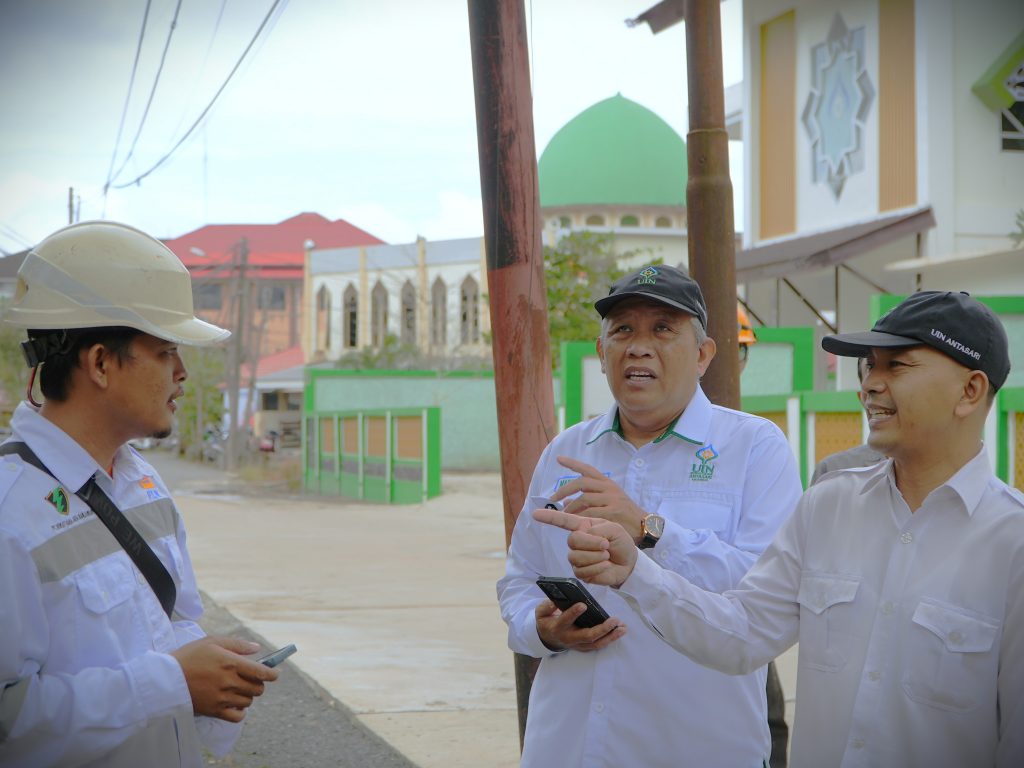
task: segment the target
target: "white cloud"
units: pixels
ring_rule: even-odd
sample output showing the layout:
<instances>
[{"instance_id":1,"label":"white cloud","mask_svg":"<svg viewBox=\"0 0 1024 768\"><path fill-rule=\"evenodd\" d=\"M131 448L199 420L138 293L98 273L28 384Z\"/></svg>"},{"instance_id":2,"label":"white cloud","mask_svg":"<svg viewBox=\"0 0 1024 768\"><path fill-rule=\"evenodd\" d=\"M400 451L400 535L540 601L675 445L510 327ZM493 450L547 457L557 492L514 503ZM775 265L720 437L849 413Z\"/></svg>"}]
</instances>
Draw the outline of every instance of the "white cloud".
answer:
<instances>
[{"instance_id":1,"label":"white cloud","mask_svg":"<svg viewBox=\"0 0 1024 768\"><path fill-rule=\"evenodd\" d=\"M480 197L469 196L457 191L445 190L438 195L439 210L436 215L423 222L421 235L431 240L440 240L482 236L484 232L483 226L482 203Z\"/></svg>"}]
</instances>

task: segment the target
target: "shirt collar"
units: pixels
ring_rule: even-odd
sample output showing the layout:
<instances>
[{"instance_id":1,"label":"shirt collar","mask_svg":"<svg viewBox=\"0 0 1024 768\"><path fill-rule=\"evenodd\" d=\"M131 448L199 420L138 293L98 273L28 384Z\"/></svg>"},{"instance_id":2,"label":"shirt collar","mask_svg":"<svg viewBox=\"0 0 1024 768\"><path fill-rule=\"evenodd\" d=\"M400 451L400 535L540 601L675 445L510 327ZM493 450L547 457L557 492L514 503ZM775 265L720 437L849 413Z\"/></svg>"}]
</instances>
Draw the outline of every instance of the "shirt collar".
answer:
<instances>
[{"instance_id":1,"label":"shirt collar","mask_svg":"<svg viewBox=\"0 0 1024 768\"><path fill-rule=\"evenodd\" d=\"M891 458L887 458L879 463L866 468L857 468L857 471L865 474L867 478L860 491L861 496L867 493L874 487L887 478L895 488L895 477L893 467L893 462Z\"/></svg>"},{"instance_id":2,"label":"shirt collar","mask_svg":"<svg viewBox=\"0 0 1024 768\"><path fill-rule=\"evenodd\" d=\"M960 468L951 478L930 493L929 496L942 488L948 488L959 497L968 516L972 516L984 493L992 474L987 451L983 444L977 455ZM870 475L860 491L862 495L884 480L888 480L893 489L897 490L893 460L889 458L870 470Z\"/></svg>"},{"instance_id":3,"label":"shirt collar","mask_svg":"<svg viewBox=\"0 0 1024 768\"><path fill-rule=\"evenodd\" d=\"M978 453L954 474L944 485L949 488L959 496L963 503L965 511L970 518L979 504L992 476L991 466L986 448L983 444Z\"/></svg>"},{"instance_id":4,"label":"shirt collar","mask_svg":"<svg viewBox=\"0 0 1024 768\"><path fill-rule=\"evenodd\" d=\"M60 483L74 493L80 489L88 479L99 471L103 475L107 474L83 447L55 424L44 417L26 401L22 401L17 407L11 421L12 430L15 437L27 445ZM119 451L117 461L124 455Z\"/></svg>"},{"instance_id":5,"label":"shirt collar","mask_svg":"<svg viewBox=\"0 0 1024 768\"><path fill-rule=\"evenodd\" d=\"M672 436L697 445L705 445L710 430L712 411L712 405L698 384L690 401L682 412L653 443L659 443ZM587 442L588 446L607 433L614 433L622 437L617 404L592 423L590 436Z\"/></svg>"}]
</instances>

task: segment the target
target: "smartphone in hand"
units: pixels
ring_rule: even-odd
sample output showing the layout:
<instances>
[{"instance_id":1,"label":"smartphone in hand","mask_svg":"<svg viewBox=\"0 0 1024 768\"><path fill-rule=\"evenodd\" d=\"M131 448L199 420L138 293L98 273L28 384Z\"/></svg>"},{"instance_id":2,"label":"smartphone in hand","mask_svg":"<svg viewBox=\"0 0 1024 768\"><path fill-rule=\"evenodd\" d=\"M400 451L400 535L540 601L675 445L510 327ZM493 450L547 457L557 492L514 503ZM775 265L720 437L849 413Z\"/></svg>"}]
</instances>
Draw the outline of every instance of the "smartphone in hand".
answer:
<instances>
[{"instance_id":1,"label":"smartphone in hand","mask_svg":"<svg viewBox=\"0 0 1024 768\"><path fill-rule=\"evenodd\" d=\"M540 577L536 582L540 588L559 609L564 611L578 603L584 603L587 607L586 611L574 621L575 625L582 628L589 628L602 623L610 617L607 613L579 580L571 577Z\"/></svg>"},{"instance_id":2,"label":"smartphone in hand","mask_svg":"<svg viewBox=\"0 0 1024 768\"><path fill-rule=\"evenodd\" d=\"M278 665L298 650L294 644L290 644L269 654L257 660L260 663L272 668Z\"/></svg>"}]
</instances>

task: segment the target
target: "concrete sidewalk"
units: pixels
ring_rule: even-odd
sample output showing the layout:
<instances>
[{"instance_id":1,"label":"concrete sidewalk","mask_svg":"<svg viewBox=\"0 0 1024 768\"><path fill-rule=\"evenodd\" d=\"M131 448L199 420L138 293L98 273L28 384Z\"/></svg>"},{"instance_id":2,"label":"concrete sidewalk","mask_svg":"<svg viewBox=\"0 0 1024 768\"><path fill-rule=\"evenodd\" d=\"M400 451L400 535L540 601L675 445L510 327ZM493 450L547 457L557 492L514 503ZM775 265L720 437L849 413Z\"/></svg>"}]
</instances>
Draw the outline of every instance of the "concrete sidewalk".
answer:
<instances>
[{"instance_id":1,"label":"concrete sidewalk","mask_svg":"<svg viewBox=\"0 0 1024 768\"><path fill-rule=\"evenodd\" d=\"M295 642L299 650L290 661L354 713L358 720L421 768L511 768L518 765L519 750L512 660L496 601L494 584L503 572L504 540L500 479L497 475L446 475L443 496L421 505L391 507L329 499L269 498L204 467L182 466L163 451L147 456L167 479L186 523L191 554L200 587L243 624L276 647ZM272 687L256 709L276 694Z\"/></svg>"},{"instance_id":2,"label":"concrete sidewalk","mask_svg":"<svg viewBox=\"0 0 1024 768\"><path fill-rule=\"evenodd\" d=\"M347 708L358 721L421 768L512 768L518 764L519 751L512 658L496 601L495 583L504 570L504 535L499 475L445 474L443 495L424 504L393 507L314 497L274 498L206 467L180 462L164 452L148 455L171 487L188 529L190 550L201 588L249 629L277 647L294 642L300 650L290 661ZM778 661L786 697L795 694L795 650ZM273 686L253 710L269 705L276 693ZM268 761L266 768L283 768L297 763ZM314 728L309 731L313 740L328 737Z\"/></svg>"}]
</instances>

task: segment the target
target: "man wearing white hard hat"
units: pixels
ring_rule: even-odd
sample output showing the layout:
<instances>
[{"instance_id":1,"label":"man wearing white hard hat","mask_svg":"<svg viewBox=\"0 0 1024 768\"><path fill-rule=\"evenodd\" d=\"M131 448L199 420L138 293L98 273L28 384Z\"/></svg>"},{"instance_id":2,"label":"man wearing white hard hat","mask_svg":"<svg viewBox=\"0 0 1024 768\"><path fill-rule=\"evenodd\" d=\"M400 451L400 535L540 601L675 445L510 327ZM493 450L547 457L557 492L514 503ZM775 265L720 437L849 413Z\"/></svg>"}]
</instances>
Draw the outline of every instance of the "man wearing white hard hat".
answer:
<instances>
[{"instance_id":1,"label":"man wearing white hard hat","mask_svg":"<svg viewBox=\"0 0 1024 768\"><path fill-rule=\"evenodd\" d=\"M3 320L26 331L22 349L45 398L41 406L29 395L12 417L13 437L0 448L0 733L0 766L200 766L203 746L221 756L233 747L246 709L278 673L247 657L259 648L238 639L205 637L197 622L203 610L178 513L159 474L126 443L133 438L167 436L187 374L178 345L212 346L231 334L194 316L189 273L175 255L157 240L129 226L108 222L86 222L60 229L29 252L18 274L18 290Z\"/></svg>"}]
</instances>

